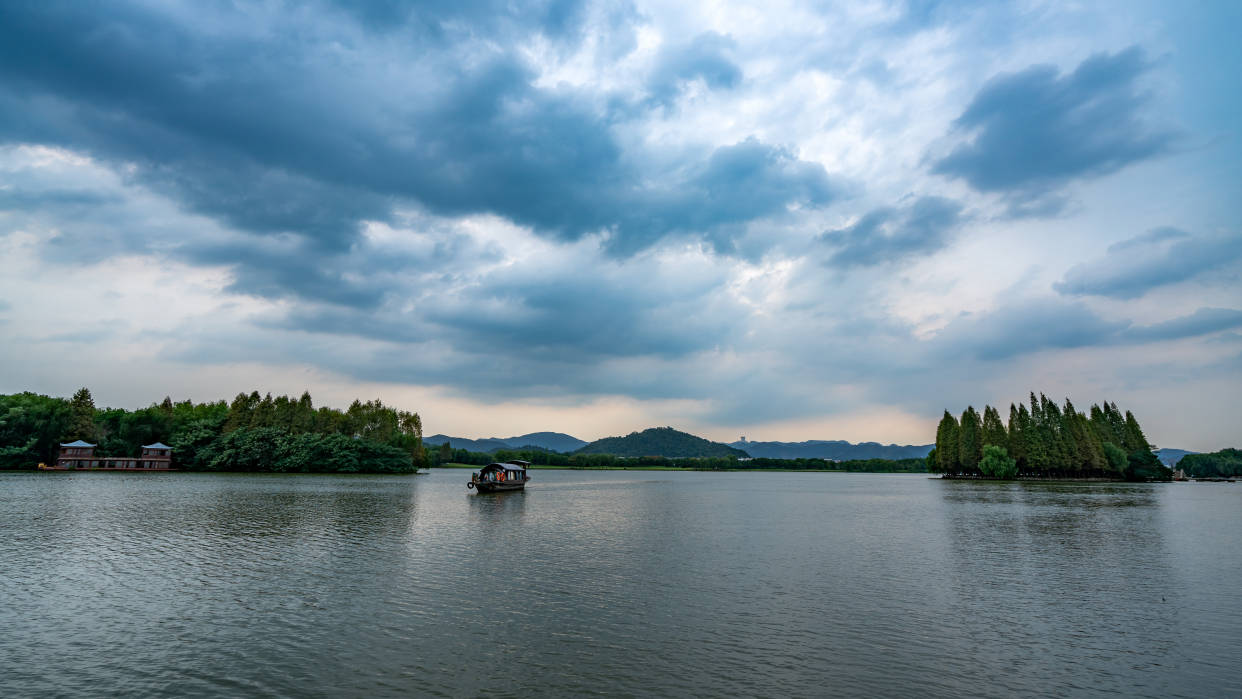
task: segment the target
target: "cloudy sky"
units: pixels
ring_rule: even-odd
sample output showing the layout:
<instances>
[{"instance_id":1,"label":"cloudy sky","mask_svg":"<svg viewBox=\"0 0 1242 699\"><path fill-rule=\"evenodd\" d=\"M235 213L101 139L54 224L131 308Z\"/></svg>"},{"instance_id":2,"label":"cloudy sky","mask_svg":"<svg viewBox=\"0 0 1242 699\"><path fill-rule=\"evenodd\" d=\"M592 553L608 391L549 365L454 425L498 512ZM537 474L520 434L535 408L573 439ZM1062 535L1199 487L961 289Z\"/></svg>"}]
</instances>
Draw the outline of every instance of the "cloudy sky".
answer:
<instances>
[{"instance_id":1,"label":"cloudy sky","mask_svg":"<svg viewBox=\"0 0 1242 699\"><path fill-rule=\"evenodd\" d=\"M1106 398L1134 411L1157 445L1203 450L1241 445L1242 377L1242 4L1231 2L944 2L913 0L806 3L499 1L276 2L2 2L0 6L0 393L30 390L62 396L89 385L100 405L138 407L163 398L228 399L238 392L311 393L321 405L372 397L422 413L427 431L479 438L553 429L589 439L665 424L721 440L843 439L926 444L943 409L1021 400L1032 389L1085 406Z\"/></svg>"}]
</instances>

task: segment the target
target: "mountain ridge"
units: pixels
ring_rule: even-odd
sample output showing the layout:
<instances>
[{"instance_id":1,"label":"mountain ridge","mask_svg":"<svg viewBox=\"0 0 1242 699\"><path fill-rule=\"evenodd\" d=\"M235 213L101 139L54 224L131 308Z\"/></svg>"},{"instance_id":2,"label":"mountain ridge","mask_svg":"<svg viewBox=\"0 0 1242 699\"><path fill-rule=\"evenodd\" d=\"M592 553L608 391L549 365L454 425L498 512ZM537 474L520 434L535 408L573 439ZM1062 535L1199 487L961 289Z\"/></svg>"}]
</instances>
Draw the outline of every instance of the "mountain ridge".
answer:
<instances>
[{"instance_id":1,"label":"mountain ridge","mask_svg":"<svg viewBox=\"0 0 1242 699\"><path fill-rule=\"evenodd\" d=\"M1175 467L1185 455L1200 453L1192 451L1174 448L1159 448L1154 451L1158 459L1167 466L1171 467Z\"/></svg>"},{"instance_id":2,"label":"mountain ridge","mask_svg":"<svg viewBox=\"0 0 1242 699\"><path fill-rule=\"evenodd\" d=\"M715 442L669 427L654 427L622 437L609 437L594 441L576 451L577 454L608 454L625 457L659 456L673 458L720 457L748 458L749 454L744 451L719 442Z\"/></svg>"},{"instance_id":3,"label":"mountain ridge","mask_svg":"<svg viewBox=\"0 0 1242 699\"><path fill-rule=\"evenodd\" d=\"M506 438L494 438L471 439L439 434L424 438L423 442L433 447L448 442L452 448L460 448L468 451L490 453L504 449L520 449L526 447L533 447L544 450L568 453L585 446L588 442L564 433L544 431Z\"/></svg>"},{"instance_id":4,"label":"mountain ridge","mask_svg":"<svg viewBox=\"0 0 1242 699\"><path fill-rule=\"evenodd\" d=\"M783 459L812 458L832 459L839 461L862 459L885 459L894 460L910 458L925 458L934 445L912 445L882 444L875 442L861 442L856 444L843 440L809 440L801 442L759 441L749 441L744 439L730 443L729 446L742 449L755 458L779 458Z\"/></svg>"},{"instance_id":5,"label":"mountain ridge","mask_svg":"<svg viewBox=\"0 0 1242 699\"><path fill-rule=\"evenodd\" d=\"M868 459L887 459L924 458L934 445L904 445L869 442L852 443L846 440L827 440L815 439L796 442L774 441L753 441L742 439L729 443L703 441L737 449L754 458L820 458L840 461ZM530 447L562 453L574 453L592 444L568 434L550 431L540 431L512 437L471 439L438 434L423 439L428 446L438 446L447 441L451 447L486 453ZM1160 461L1173 468L1183 456L1198 452L1173 448L1162 448L1155 451ZM668 456L663 454L637 454L644 456ZM606 439L625 439L622 437L611 437Z\"/></svg>"}]
</instances>

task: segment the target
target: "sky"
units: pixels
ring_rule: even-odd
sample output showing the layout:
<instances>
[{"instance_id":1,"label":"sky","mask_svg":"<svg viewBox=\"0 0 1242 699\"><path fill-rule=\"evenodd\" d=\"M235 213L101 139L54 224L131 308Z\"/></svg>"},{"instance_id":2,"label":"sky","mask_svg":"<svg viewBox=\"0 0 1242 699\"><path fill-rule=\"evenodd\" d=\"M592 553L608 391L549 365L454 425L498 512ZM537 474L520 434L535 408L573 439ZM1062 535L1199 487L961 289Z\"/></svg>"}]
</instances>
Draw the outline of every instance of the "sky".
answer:
<instances>
[{"instance_id":1,"label":"sky","mask_svg":"<svg viewBox=\"0 0 1242 699\"><path fill-rule=\"evenodd\" d=\"M931 0L742 3L613 1L289 2L119 0L115 2L0 3L0 391L68 395L87 385L100 406L137 408L163 399L229 400L239 392L310 393L321 406L372 398L421 414L426 432L473 438L552 430L589 440L665 424L713 439L931 442L942 412L1022 401L1032 390L1085 407L1106 399L1134 412L1154 444L1202 451L1242 445L1242 43L1240 2L938 2Z\"/></svg>"}]
</instances>

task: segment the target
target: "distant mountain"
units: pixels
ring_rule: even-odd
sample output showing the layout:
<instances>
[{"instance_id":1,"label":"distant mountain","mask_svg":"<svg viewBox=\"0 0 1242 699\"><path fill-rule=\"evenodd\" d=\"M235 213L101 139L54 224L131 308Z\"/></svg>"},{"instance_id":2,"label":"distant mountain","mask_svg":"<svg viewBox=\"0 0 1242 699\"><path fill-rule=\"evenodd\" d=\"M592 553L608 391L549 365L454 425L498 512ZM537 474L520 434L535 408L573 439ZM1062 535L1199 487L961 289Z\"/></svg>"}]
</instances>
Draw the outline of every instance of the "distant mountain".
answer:
<instances>
[{"instance_id":1,"label":"distant mountain","mask_svg":"<svg viewBox=\"0 0 1242 699\"><path fill-rule=\"evenodd\" d=\"M884 445L873 442L854 444L847 441L833 440L813 440L801 442L759 442L740 440L729 445L744 450L752 456L758 458L778 458L783 459L812 458L831 459L841 461L864 459L888 459L925 458L935 444L919 445Z\"/></svg>"},{"instance_id":2,"label":"distant mountain","mask_svg":"<svg viewBox=\"0 0 1242 699\"><path fill-rule=\"evenodd\" d=\"M439 434L424 438L424 443L430 446L438 446L447 441L452 448L459 448L474 452L492 453L498 450L507 449L533 448L547 451L572 452L588 443L565 433L547 432L538 432L509 438L468 439Z\"/></svg>"},{"instance_id":3,"label":"distant mountain","mask_svg":"<svg viewBox=\"0 0 1242 699\"><path fill-rule=\"evenodd\" d=\"M555 432L536 432L516 437L512 437L502 440L512 447L518 447L530 445L540 447L548 450L566 453L572 452L585 446L587 442L567 434Z\"/></svg>"},{"instance_id":4,"label":"distant mountain","mask_svg":"<svg viewBox=\"0 0 1242 699\"><path fill-rule=\"evenodd\" d=\"M1197 452L1171 448L1162 448L1155 450L1156 457L1168 467L1175 467L1184 455L1199 453Z\"/></svg>"},{"instance_id":5,"label":"distant mountain","mask_svg":"<svg viewBox=\"0 0 1242 699\"><path fill-rule=\"evenodd\" d=\"M698 457L735 457L744 458L748 456L747 452L727 445L711 441L668 427L661 427L632 433L624 437L612 437L594 441L580 449L575 453L588 454L609 454L628 457L657 456L675 458Z\"/></svg>"},{"instance_id":6,"label":"distant mountain","mask_svg":"<svg viewBox=\"0 0 1242 699\"><path fill-rule=\"evenodd\" d=\"M452 448L478 452L491 453L501 449L511 449L510 445L503 440L492 438L475 440L450 436L441 434L423 438L424 443L430 446L439 446L445 442L449 443Z\"/></svg>"}]
</instances>

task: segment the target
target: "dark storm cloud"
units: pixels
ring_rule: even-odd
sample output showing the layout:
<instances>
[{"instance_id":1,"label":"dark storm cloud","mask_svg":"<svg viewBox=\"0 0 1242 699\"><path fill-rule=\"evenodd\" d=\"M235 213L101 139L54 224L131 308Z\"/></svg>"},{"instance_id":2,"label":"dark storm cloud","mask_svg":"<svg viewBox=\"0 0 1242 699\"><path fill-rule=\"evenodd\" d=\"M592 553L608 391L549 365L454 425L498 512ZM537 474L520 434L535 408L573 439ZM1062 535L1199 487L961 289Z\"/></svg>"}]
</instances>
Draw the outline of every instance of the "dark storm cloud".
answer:
<instances>
[{"instance_id":1,"label":"dark storm cloud","mask_svg":"<svg viewBox=\"0 0 1242 699\"><path fill-rule=\"evenodd\" d=\"M941 197L923 197L902 208L888 207L878 208L864 215L854 225L824 233L820 238L825 244L835 247L836 251L829 260L829 264L846 267L875 265L899 260L909 256L934 252L947 244L949 235L955 230L961 219L961 204Z\"/></svg>"},{"instance_id":2,"label":"dark storm cloud","mask_svg":"<svg viewBox=\"0 0 1242 699\"><path fill-rule=\"evenodd\" d=\"M703 276L692 270L666 269L651 261L619 262L585 256L545 267L506 267L466 282L440 279L442 290L429 292L410 305L392 304L362 318L346 309L319 307L298 308L273 325L281 328L320 333L353 335L393 342L415 342L433 339L451 344L456 351L486 355L503 354L511 360L524 359L535 365L562 363L588 364L611 358L645 356L672 359L718 345L738 327L741 311L721 293L722 279L713 274ZM641 277L642 283L626 283Z\"/></svg>"},{"instance_id":3,"label":"dark storm cloud","mask_svg":"<svg viewBox=\"0 0 1242 699\"><path fill-rule=\"evenodd\" d=\"M731 252L734 234L748 222L782 213L794 206L811 209L823 207L839 198L843 189L820 164L802 161L790 150L766 144L751 138L739 143L715 149L706 160L693 166L688 173L679 177L679 185L669 188L656 185L637 193L619 216L618 234L609 241L609 251L624 255L644 249L670 233L701 233L718 251Z\"/></svg>"},{"instance_id":4,"label":"dark storm cloud","mask_svg":"<svg viewBox=\"0 0 1242 699\"><path fill-rule=\"evenodd\" d=\"M302 241L285 241L284 245L266 245L250 240L241 240L228 243L214 243L195 245L188 252L195 261L202 264L232 265L233 277L227 288L231 292L271 298L293 297L350 307L354 310L374 308L380 304L386 291L383 281L375 277L365 257L334 256L331 251L317 250Z\"/></svg>"},{"instance_id":5,"label":"dark storm cloud","mask_svg":"<svg viewBox=\"0 0 1242 699\"><path fill-rule=\"evenodd\" d=\"M0 141L60 145L132 169L132 178L173 198L186 208L256 235L291 234L315 240L315 250L344 251L357 242L361 221L390 221L394 202L412 202L439 216L492 213L533 229L537 234L567 240L606 230L614 254L632 254L673 233L706 236L717 248L728 248L733 234L753 220L797 206L821 206L833 198L827 172L781 148L750 140L704 153L677 172L653 172L642 153L624 153L613 134L615 115L589 95L567 87L537 88L535 72L507 45L536 33L572 42L586 16L575 3L548 2L531 6L484 2L406 7L393 2L319 16L303 12L270 33L254 32L249 17L225 6L190 6L216 29L202 32L160 11L120 3L105 10L81 3L6 4L0 7ZM724 87L738 80L722 56L728 41L708 34L669 58L659 74L664 81L696 77ZM389 40L394 24L410 28L406 41ZM618 22L632 21L632 13L607 13ZM388 26L382 38L366 28ZM291 271L305 265L289 258ZM343 20L358 15L358 26Z\"/></svg>"},{"instance_id":6,"label":"dark storm cloud","mask_svg":"<svg viewBox=\"0 0 1242 699\"><path fill-rule=\"evenodd\" d=\"M78 211L94 210L100 207L117 204L121 201L120 197L87 190L62 188L49 190L43 189L38 190L22 187L0 188L0 212L36 210L51 207L61 210L70 209Z\"/></svg>"},{"instance_id":7,"label":"dark storm cloud","mask_svg":"<svg viewBox=\"0 0 1242 699\"><path fill-rule=\"evenodd\" d=\"M947 155L935 161L932 172L963 179L977 191L1008 194L1014 214L1054 214L1065 202L1055 195L1058 189L1075 178L1103 175L1170 150L1176 137L1173 131L1148 125L1143 111L1148 100L1137 84L1150 65L1139 48L1134 47L1115 54L1098 54L1082 62L1073 72L1061 75L1053 65L1036 65L1018 73L998 76L981 89L954 123L955 132L967 138Z\"/></svg>"},{"instance_id":8,"label":"dark storm cloud","mask_svg":"<svg viewBox=\"0 0 1242 699\"><path fill-rule=\"evenodd\" d=\"M460 34L467 33L466 26L492 34L506 35L529 32L533 27L551 38L562 39L575 36L581 27L587 3L577 0L529 0L519 3L502 0L421 0L415 3L408 0L368 0L364 2L345 0L330 0L324 4L356 19L371 31L392 34L412 34L424 39L450 40Z\"/></svg>"},{"instance_id":9,"label":"dark storm cloud","mask_svg":"<svg viewBox=\"0 0 1242 699\"><path fill-rule=\"evenodd\" d=\"M1103 257L1076 265L1068 270L1064 277L1053 286L1061 294L1079 296L1091 295L1123 299L1130 299L1142 296L1152 289L1182 282L1220 272L1237 274L1236 267L1242 256L1242 235L1194 236L1174 228L1161 228L1110 246Z\"/></svg>"},{"instance_id":10,"label":"dark storm cloud","mask_svg":"<svg viewBox=\"0 0 1242 699\"><path fill-rule=\"evenodd\" d=\"M1242 311L1218 308L1201 308L1192 314L1145 326L1137 326L1126 320L1114 320L1103 317L1080 302L1067 302L1053 297L1013 303L981 314L965 315L949 323L937 337L938 351L949 356L969 355L985 361L1002 360L1045 350L1068 349L1101 346L1134 345L1198 337L1242 326Z\"/></svg>"},{"instance_id":11,"label":"dark storm cloud","mask_svg":"<svg viewBox=\"0 0 1242 699\"><path fill-rule=\"evenodd\" d=\"M481 352L500 347L515 355L593 361L608 357L645 356L678 357L718 344L734 323L737 314L721 314L708 297L719 290L716 283L677 284L650 274L645 285L626 285L615 271L606 278L591 270L561 272L548 279L531 276L490 282L473 293L429 314L431 320L461 348ZM495 313L471 313L469 309L482 309L490 307L502 309ZM628 273L643 273L637 267Z\"/></svg>"},{"instance_id":12,"label":"dark storm cloud","mask_svg":"<svg viewBox=\"0 0 1242 699\"><path fill-rule=\"evenodd\" d=\"M737 85L742 77L742 71L729 56L734 48L732 39L713 32L707 32L696 37L686 45L667 48L663 51L652 74L648 87L653 101L666 106L673 102L682 86L688 81L701 80L710 88L731 88Z\"/></svg>"},{"instance_id":13,"label":"dark storm cloud","mask_svg":"<svg viewBox=\"0 0 1242 699\"><path fill-rule=\"evenodd\" d=\"M1179 317L1168 321L1147 326L1131 328L1126 334L1127 339L1139 341L1153 341L1170 340L1201 336L1235 328L1242 327L1242 310L1221 308L1200 308L1191 315Z\"/></svg>"},{"instance_id":14,"label":"dark storm cloud","mask_svg":"<svg viewBox=\"0 0 1242 699\"><path fill-rule=\"evenodd\" d=\"M950 355L966 354L981 360L1000 360L1049 349L1066 349L1111 344L1129 323L1104 319L1081 303L1068 303L1053 299L1033 299L983 313L964 316L956 319L943 329L939 337L943 350Z\"/></svg>"}]
</instances>

